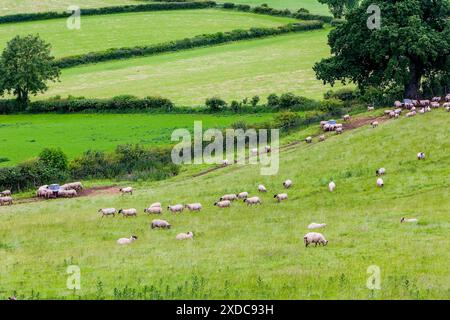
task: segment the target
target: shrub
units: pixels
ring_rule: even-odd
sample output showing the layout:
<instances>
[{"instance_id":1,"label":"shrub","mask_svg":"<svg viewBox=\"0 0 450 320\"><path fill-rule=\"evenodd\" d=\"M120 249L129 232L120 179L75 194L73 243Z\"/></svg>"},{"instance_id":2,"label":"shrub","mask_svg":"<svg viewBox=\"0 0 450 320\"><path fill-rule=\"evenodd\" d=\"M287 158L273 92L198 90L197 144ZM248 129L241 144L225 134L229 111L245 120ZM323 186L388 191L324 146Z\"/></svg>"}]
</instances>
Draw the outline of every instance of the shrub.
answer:
<instances>
[{"instance_id":1,"label":"shrub","mask_svg":"<svg viewBox=\"0 0 450 320\"><path fill-rule=\"evenodd\" d=\"M300 117L297 113L290 111L285 111L278 114L274 117L274 123L275 127L285 131L295 128L296 128L300 125L300 121L301 121Z\"/></svg>"},{"instance_id":2,"label":"shrub","mask_svg":"<svg viewBox=\"0 0 450 320\"><path fill-rule=\"evenodd\" d=\"M67 156L63 153L61 149L57 148L56 149L48 148L44 148L39 155L39 159L45 167L47 167L62 171L66 171L68 168L68 161Z\"/></svg>"},{"instance_id":3,"label":"shrub","mask_svg":"<svg viewBox=\"0 0 450 320\"><path fill-rule=\"evenodd\" d=\"M214 97L213 97L206 99L205 104L208 109L212 112L217 112L221 110L226 107L226 102L220 98L216 96Z\"/></svg>"},{"instance_id":4,"label":"shrub","mask_svg":"<svg viewBox=\"0 0 450 320\"><path fill-rule=\"evenodd\" d=\"M251 102L252 107L256 107L260 100L260 97L256 95L252 97Z\"/></svg>"},{"instance_id":5,"label":"shrub","mask_svg":"<svg viewBox=\"0 0 450 320\"><path fill-rule=\"evenodd\" d=\"M329 98L331 99L323 100L321 103L320 110L323 112L328 113L332 115L339 115L343 113L343 107L344 105L342 101L337 99Z\"/></svg>"}]
</instances>

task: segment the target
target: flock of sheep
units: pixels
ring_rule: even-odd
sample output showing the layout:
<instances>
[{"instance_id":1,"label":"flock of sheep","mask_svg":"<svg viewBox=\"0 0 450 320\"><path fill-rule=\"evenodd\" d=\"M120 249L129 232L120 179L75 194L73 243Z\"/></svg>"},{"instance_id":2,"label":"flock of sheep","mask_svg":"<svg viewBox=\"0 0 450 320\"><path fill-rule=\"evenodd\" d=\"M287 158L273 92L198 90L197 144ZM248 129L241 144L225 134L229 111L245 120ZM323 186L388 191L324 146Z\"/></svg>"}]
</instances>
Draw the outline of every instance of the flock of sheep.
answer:
<instances>
[{"instance_id":1,"label":"flock of sheep","mask_svg":"<svg viewBox=\"0 0 450 320\"><path fill-rule=\"evenodd\" d=\"M50 189L48 185L40 186L36 192L36 196L40 198L44 198L47 199L60 197L65 198L69 198L76 197L78 194L83 188L83 186L81 182L71 182L73 183L68 183L63 185L59 187L59 190L55 191L51 189Z\"/></svg>"},{"instance_id":2,"label":"flock of sheep","mask_svg":"<svg viewBox=\"0 0 450 320\"><path fill-rule=\"evenodd\" d=\"M0 206L7 205L12 205L13 203L12 193L11 190L5 190L1 192L0 193Z\"/></svg>"}]
</instances>

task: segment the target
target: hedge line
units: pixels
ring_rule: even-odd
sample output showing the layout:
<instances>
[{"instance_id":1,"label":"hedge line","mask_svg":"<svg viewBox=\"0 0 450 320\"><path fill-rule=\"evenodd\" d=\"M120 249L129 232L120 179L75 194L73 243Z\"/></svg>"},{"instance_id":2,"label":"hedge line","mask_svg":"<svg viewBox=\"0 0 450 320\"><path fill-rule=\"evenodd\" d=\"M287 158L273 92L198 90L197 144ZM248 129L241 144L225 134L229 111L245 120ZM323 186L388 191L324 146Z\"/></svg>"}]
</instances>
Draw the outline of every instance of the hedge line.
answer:
<instances>
[{"instance_id":1,"label":"hedge line","mask_svg":"<svg viewBox=\"0 0 450 320\"><path fill-rule=\"evenodd\" d=\"M67 68L80 65L134 57L145 56L182 50L219 44L247 39L252 39L265 37L287 33L308 30L319 29L323 27L323 23L319 21L303 21L297 23L271 28L253 28L246 30L235 30L228 32L219 32L212 34L207 34L175 41L147 46L140 46L124 48L116 48L95 52L73 56L65 57L55 61L56 65L61 68Z\"/></svg>"},{"instance_id":2,"label":"hedge line","mask_svg":"<svg viewBox=\"0 0 450 320\"><path fill-rule=\"evenodd\" d=\"M193 2L159 2L146 4L117 6L98 8L92 8L82 9L80 13L84 16L112 14L120 13L141 12L171 10L194 9L199 9L215 7L217 4L213 1L195 1ZM72 13L64 12L51 12L28 13L0 16L0 24L31 21L55 19L60 18L67 18L72 15Z\"/></svg>"}]
</instances>

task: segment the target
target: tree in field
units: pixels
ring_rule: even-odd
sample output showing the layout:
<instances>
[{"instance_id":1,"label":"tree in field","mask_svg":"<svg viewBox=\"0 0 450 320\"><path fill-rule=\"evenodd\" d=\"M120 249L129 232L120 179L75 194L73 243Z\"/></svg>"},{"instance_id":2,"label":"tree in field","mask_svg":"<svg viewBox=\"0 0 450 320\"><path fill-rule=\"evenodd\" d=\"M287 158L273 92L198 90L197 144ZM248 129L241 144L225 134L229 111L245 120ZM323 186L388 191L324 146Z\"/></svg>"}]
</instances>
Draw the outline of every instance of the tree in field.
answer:
<instances>
[{"instance_id":1,"label":"tree in field","mask_svg":"<svg viewBox=\"0 0 450 320\"><path fill-rule=\"evenodd\" d=\"M48 88L46 84L47 81L55 81L59 79L60 72L58 68L53 64L54 58L50 53L50 46L37 36L29 35L24 37L18 36L9 41L0 58L0 96L6 92L15 95L19 103L25 105L28 103L30 94L44 93Z\"/></svg>"},{"instance_id":2,"label":"tree in field","mask_svg":"<svg viewBox=\"0 0 450 320\"><path fill-rule=\"evenodd\" d=\"M359 1L360 0L318 0L320 3L328 5L329 8L331 13L332 13L335 18L341 18L350 10L358 5Z\"/></svg>"},{"instance_id":3,"label":"tree in field","mask_svg":"<svg viewBox=\"0 0 450 320\"><path fill-rule=\"evenodd\" d=\"M375 87L383 90L402 89L405 97L412 98L417 97L423 81L432 78L449 79L450 69L450 22L448 18L450 7L448 0L379 0L375 3L380 7L380 28L369 28L368 18L372 15L366 11L374 2L373 0L363 0L360 6L350 11L346 18L346 22L332 30L329 35L328 40L333 56L322 60L313 67L317 78L328 84L334 85L336 81L356 83L360 89Z\"/></svg>"}]
</instances>

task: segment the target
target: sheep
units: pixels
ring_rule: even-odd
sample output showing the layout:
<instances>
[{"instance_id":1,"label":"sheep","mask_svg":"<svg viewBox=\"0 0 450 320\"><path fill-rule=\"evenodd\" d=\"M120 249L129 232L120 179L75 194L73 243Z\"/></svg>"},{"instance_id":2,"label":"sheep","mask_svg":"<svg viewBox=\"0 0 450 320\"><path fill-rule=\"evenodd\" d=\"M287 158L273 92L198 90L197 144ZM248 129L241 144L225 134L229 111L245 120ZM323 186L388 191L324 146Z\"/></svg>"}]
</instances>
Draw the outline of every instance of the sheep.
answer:
<instances>
[{"instance_id":1,"label":"sheep","mask_svg":"<svg viewBox=\"0 0 450 320\"><path fill-rule=\"evenodd\" d=\"M186 204L185 207L186 208L190 211L201 211L202 207L203 206L199 203L193 203L191 204Z\"/></svg>"},{"instance_id":2,"label":"sheep","mask_svg":"<svg viewBox=\"0 0 450 320\"><path fill-rule=\"evenodd\" d=\"M139 238L136 236L132 236L129 238L121 238L117 240L117 244L121 245L125 245L130 244Z\"/></svg>"},{"instance_id":3,"label":"sheep","mask_svg":"<svg viewBox=\"0 0 450 320\"><path fill-rule=\"evenodd\" d=\"M68 189L73 189L79 191L83 189L83 186L81 182L71 182L73 183L69 183L66 185L70 188Z\"/></svg>"},{"instance_id":4,"label":"sheep","mask_svg":"<svg viewBox=\"0 0 450 320\"><path fill-rule=\"evenodd\" d=\"M162 206L160 202L158 202L151 204L150 207L161 207Z\"/></svg>"},{"instance_id":5,"label":"sheep","mask_svg":"<svg viewBox=\"0 0 450 320\"><path fill-rule=\"evenodd\" d=\"M372 106L368 106L367 108L367 112L368 110L370 112L375 110L376 109Z\"/></svg>"},{"instance_id":6,"label":"sheep","mask_svg":"<svg viewBox=\"0 0 450 320\"><path fill-rule=\"evenodd\" d=\"M393 110L385 110L384 113L385 116L389 116L392 111L393 113Z\"/></svg>"},{"instance_id":7,"label":"sheep","mask_svg":"<svg viewBox=\"0 0 450 320\"><path fill-rule=\"evenodd\" d=\"M16 296L13 295L13 296L8 297L8 300L11 301L16 301L17 300Z\"/></svg>"},{"instance_id":8,"label":"sheep","mask_svg":"<svg viewBox=\"0 0 450 320\"><path fill-rule=\"evenodd\" d=\"M248 196L249 195L248 192L240 192L240 193L236 195L238 199L246 199Z\"/></svg>"},{"instance_id":9,"label":"sheep","mask_svg":"<svg viewBox=\"0 0 450 320\"><path fill-rule=\"evenodd\" d=\"M380 176L385 174L386 172L385 168L380 168L376 170L376 176Z\"/></svg>"},{"instance_id":10,"label":"sheep","mask_svg":"<svg viewBox=\"0 0 450 320\"><path fill-rule=\"evenodd\" d=\"M151 206L148 208L144 209L144 213L151 214L162 214L162 207L160 206Z\"/></svg>"},{"instance_id":11,"label":"sheep","mask_svg":"<svg viewBox=\"0 0 450 320\"><path fill-rule=\"evenodd\" d=\"M444 109L445 108L450 107L450 102L446 102L444 103L443 104Z\"/></svg>"},{"instance_id":12,"label":"sheep","mask_svg":"<svg viewBox=\"0 0 450 320\"><path fill-rule=\"evenodd\" d=\"M166 208L173 213L175 213L180 212L180 213L184 210L184 206L181 204L178 204L174 205L170 205Z\"/></svg>"},{"instance_id":13,"label":"sheep","mask_svg":"<svg viewBox=\"0 0 450 320\"><path fill-rule=\"evenodd\" d=\"M420 160L424 160L426 156L425 157L425 153L421 152L420 151L417 155L417 159Z\"/></svg>"},{"instance_id":14,"label":"sheep","mask_svg":"<svg viewBox=\"0 0 450 320\"><path fill-rule=\"evenodd\" d=\"M45 195L47 192L48 185L44 185L40 187L39 187L37 191L36 192L36 196L39 197L45 197Z\"/></svg>"},{"instance_id":15,"label":"sheep","mask_svg":"<svg viewBox=\"0 0 450 320\"><path fill-rule=\"evenodd\" d=\"M439 96L435 96L437 97L434 97L430 100L433 102L439 102L443 99Z\"/></svg>"},{"instance_id":16,"label":"sheep","mask_svg":"<svg viewBox=\"0 0 450 320\"><path fill-rule=\"evenodd\" d=\"M329 122L325 121L320 121L320 126L323 130L324 126Z\"/></svg>"},{"instance_id":17,"label":"sheep","mask_svg":"<svg viewBox=\"0 0 450 320\"><path fill-rule=\"evenodd\" d=\"M419 100L419 104L422 106L426 106L430 105L430 100Z\"/></svg>"},{"instance_id":18,"label":"sheep","mask_svg":"<svg viewBox=\"0 0 450 320\"><path fill-rule=\"evenodd\" d=\"M165 229L170 229L171 227L170 223L165 220L156 219L152 221L151 226L152 229L156 228Z\"/></svg>"},{"instance_id":19,"label":"sheep","mask_svg":"<svg viewBox=\"0 0 450 320\"><path fill-rule=\"evenodd\" d=\"M311 232L305 235L303 239L304 239L305 247L308 247L308 245L314 243L315 245L316 246L322 244L322 246L325 246L329 243L321 233Z\"/></svg>"},{"instance_id":20,"label":"sheep","mask_svg":"<svg viewBox=\"0 0 450 320\"><path fill-rule=\"evenodd\" d=\"M238 199L238 198L236 194L227 194L220 197L219 201L230 200L228 201L233 201Z\"/></svg>"},{"instance_id":21,"label":"sheep","mask_svg":"<svg viewBox=\"0 0 450 320\"><path fill-rule=\"evenodd\" d=\"M176 236L176 239L179 240L184 240L193 239L194 235L193 232L188 232L186 233L181 233Z\"/></svg>"},{"instance_id":22,"label":"sheep","mask_svg":"<svg viewBox=\"0 0 450 320\"><path fill-rule=\"evenodd\" d=\"M343 132L343 128L342 127L338 127L337 129L336 127L336 134L342 134Z\"/></svg>"},{"instance_id":23,"label":"sheep","mask_svg":"<svg viewBox=\"0 0 450 320\"><path fill-rule=\"evenodd\" d=\"M224 201L219 201L214 203L214 206L216 206L220 208L227 208L231 206L231 201L229 200L222 200Z\"/></svg>"},{"instance_id":24,"label":"sheep","mask_svg":"<svg viewBox=\"0 0 450 320\"><path fill-rule=\"evenodd\" d=\"M325 135L320 135L319 138L319 142L321 142L325 141L326 138Z\"/></svg>"},{"instance_id":25,"label":"sheep","mask_svg":"<svg viewBox=\"0 0 450 320\"><path fill-rule=\"evenodd\" d=\"M284 200L287 200L288 199L288 195L286 193L282 193L280 194L276 194L275 193L274 198L276 198L278 202L280 202Z\"/></svg>"},{"instance_id":26,"label":"sheep","mask_svg":"<svg viewBox=\"0 0 450 320\"><path fill-rule=\"evenodd\" d=\"M312 143L312 137L308 136L310 137L305 138L305 142L309 144Z\"/></svg>"},{"instance_id":27,"label":"sheep","mask_svg":"<svg viewBox=\"0 0 450 320\"><path fill-rule=\"evenodd\" d=\"M129 193L131 196L133 193L133 188L131 187L127 187L125 188L120 188L119 190L122 194L123 195L127 193Z\"/></svg>"},{"instance_id":28,"label":"sheep","mask_svg":"<svg viewBox=\"0 0 450 320\"><path fill-rule=\"evenodd\" d=\"M253 205L262 204L261 199L259 197L255 196L254 197L248 198L244 200L244 203L247 203L248 207L250 205Z\"/></svg>"},{"instance_id":29,"label":"sheep","mask_svg":"<svg viewBox=\"0 0 450 320\"><path fill-rule=\"evenodd\" d=\"M395 117L397 113L396 113L393 111L389 113L389 117L392 118L394 118Z\"/></svg>"},{"instance_id":30,"label":"sheep","mask_svg":"<svg viewBox=\"0 0 450 320\"><path fill-rule=\"evenodd\" d=\"M265 147L265 152L267 153L271 153L272 149L271 150L271 146L267 145Z\"/></svg>"},{"instance_id":31,"label":"sheep","mask_svg":"<svg viewBox=\"0 0 450 320\"><path fill-rule=\"evenodd\" d=\"M439 108L440 106L439 102L433 102L429 105L433 108Z\"/></svg>"},{"instance_id":32,"label":"sheep","mask_svg":"<svg viewBox=\"0 0 450 320\"><path fill-rule=\"evenodd\" d=\"M123 215L123 217L128 217L132 216L137 217L137 210L134 208L130 208L132 209L120 209L118 212L118 213Z\"/></svg>"},{"instance_id":33,"label":"sheep","mask_svg":"<svg viewBox=\"0 0 450 320\"><path fill-rule=\"evenodd\" d=\"M396 114L401 114L402 110L403 109L395 109L394 112Z\"/></svg>"},{"instance_id":34,"label":"sheep","mask_svg":"<svg viewBox=\"0 0 450 320\"><path fill-rule=\"evenodd\" d=\"M333 192L335 189L336 188L336 184L333 182L335 181L331 181L328 186L330 192Z\"/></svg>"},{"instance_id":35,"label":"sheep","mask_svg":"<svg viewBox=\"0 0 450 320\"><path fill-rule=\"evenodd\" d=\"M418 219L414 218L410 218L408 219L404 217L402 217L400 221L401 223L405 222L410 223L414 223L418 222Z\"/></svg>"},{"instance_id":36,"label":"sheep","mask_svg":"<svg viewBox=\"0 0 450 320\"><path fill-rule=\"evenodd\" d=\"M396 108L401 108L402 107L402 103L400 101L396 101L395 100L394 105Z\"/></svg>"},{"instance_id":37,"label":"sheep","mask_svg":"<svg viewBox=\"0 0 450 320\"><path fill-rule=\"evenodd\" d=\"M252 148L251 151L251 155L255 156L258 155L258 149L256 148Z\"/></svg>"},{"instance_id":38,"label":"sheep","mask_svg":"<svg viewBox=\"0 0 450 320\"><path fill-rule=\"evenodd\" d=\"M38 189L37 194L36 192L37 197L40 197L48 199L50 198L54 198L55 196L53 191L49 189L41 189L42 187Z\"/></svg>"},{"instance_id":39,"label":"sheep","mask_svg":"<svg viewBox=\"0 0 450 320\"><path fill-rule=\"evenodd\" d=\"M416 112L415 111L411 111L411 112L406 113L406 117L412 117L416 115Z\"/></svg>"},{"instance_id":40,"label":"sheep","mask_svg":"<svg viewBox=\"0 0 450 320\"><path fill-rule=\"evenodd\" d=\"M445 97L445 101L448 102L450 102L450 94L447 94Z\"/></svg>"},{"instance_id":41,"label":"sheep","mask_svg":"<svg viewBox=\"0 0 450 320\"><path fill-rule=\"evenodd\" d=\"M115 208L102 208L104 209L99 209L98 212L101 213L102 213L102 219L105 216L110 216L111 214L114 218L117 212Z\"/></svg>"},{"instance_id":42,"label":"sheep","mask_svg":"<svg viewBox=\"0 0 450 320\"><path fill-rule=\"evenodd\" d=\"M381 188L384 186L384 182L382 178L378 178L376 182L377 186Z\"/></svg>"},{"instance_id":43,"label":"sheep","mask_svg":"<svg viewBox=\"0 0 450 320\"><path fill-rule=\"evenodd\" d=\"M351 120L351 116L348 114L347 114L343 116L343 120L346 121L350 121Z\"/></svg>"},{"instance_id":44,"label":"sheep","mask_svg":"<svg viewBox=\"0 0 450 320\"><path fill-rule=\"evenodd\" d=\"M287 189L291 187L293 183L292 180L288 179L283 182L283 187Z\"/></svg>"},{"instance_id":45,"label":"sheep","mask_svg":"<svg viewBox=\"0 0 450 320\"><path fill-rule=\"evenodd\" d=\"M445 107L445 110L448 112L450 112L450 106L446 106L448 107Z\"/></svg>"},{"instance_id":46,"label":"sheep","mask_svg":"<svg viewBox=\"0 0 450 320\"><path fill-rule=\"evenodd\" d=\"M378 127L379 123L378 121L373 121L370 123L373 128Z\"/></svg>"},{"instance_id":47,"label":"sheep","mask_svg":"<svg viewBox=\"0 0 450 320\"><path fill-rule=\"evenodd\" d=\"M11 190L5 190L1 192L0 191L0 196L11 196L12 194Z\"/></svg>"},{"instance_id":48,"label":"sheep","mask_svg":"<svg viewBox=\"0 0 450 320\"><path fill-rule=\"evenodd\" d=\"M315 222L312 223L308 225L308 229L316 229L326 227L326 224L324 223L313 223Z\"/></svg>"},{"instance_id":49,"label":"sheep","mask_svg":"<svg viewBox=\"0 0 450 320\"><path fill-rule=\"evenodd\" d=\"M264 192L262 193L267 192L267 190L264 185L260 184L259 186L258 184L258 191L260 192Z\"/></svg>"},{"instance_id":50,"label":"sheep","mask_svg":"<svg viewBox=\"0 0 450 320\"><path fill-rule=\"evenodd\" d=\"M6 205L12 205L13 203L13 198L9 196L5 196L7 197L0 197L0 204L1 206Z\"/></svg>"},{"instance_id":51,"label":"sheep","mask_svg":"<svg viewBox=\"0 0 450 320\"><path fill-rule=\"evenodd\" d=\"M425 114L426 111L425 108L423 108L418 111L420 115L421 114Z\"/></svg>"},{"instance_id":52,"label":"sheep","mask_svg":"<svg viewBox=\"0 0 450 320\"><path fill-rule=\"evenodd\" d=\"M222 162L222 166L224 166L225 167L229 165L229 160L228 159L224 159Z\"/></svg>"},{"instance_id":53,"label":"sheep","mask_svg":"<svg viewBox=\"0 0 450 320\"><path fill-rule=\"evenodd\" d=\"M59 190L58 193L58 197L62 197L67 198L76 197L77 195L77 191L73 189L68 189L70 190Z\"/></svg>"}]
</instances>

